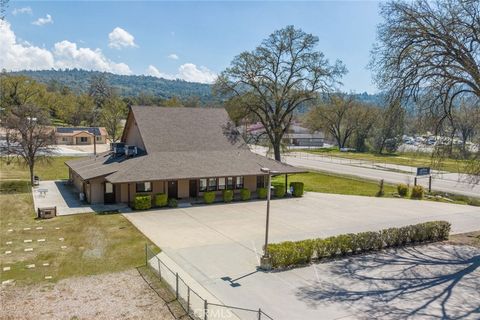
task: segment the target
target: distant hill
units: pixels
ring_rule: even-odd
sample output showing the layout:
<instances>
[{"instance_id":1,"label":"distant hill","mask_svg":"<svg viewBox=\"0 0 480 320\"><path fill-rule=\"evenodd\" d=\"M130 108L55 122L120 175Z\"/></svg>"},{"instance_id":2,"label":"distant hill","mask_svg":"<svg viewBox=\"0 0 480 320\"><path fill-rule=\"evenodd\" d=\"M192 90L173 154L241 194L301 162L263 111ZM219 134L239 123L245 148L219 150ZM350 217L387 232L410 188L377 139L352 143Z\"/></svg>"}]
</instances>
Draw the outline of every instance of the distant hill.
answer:
<instances>
[{"instance_id":1,"label":"distant hill","mask_svg":"<svg viewBox=\"0 0 480 320\"><path fill-rule=\"evenodd\" d=\"M210 85L179 80L170 80L149 76L127 75L120 75L95 71L90 71L75 69L70 70L51 70L11 72L11 74L21 74L32 78L42 83L48 84L54 81L62 85L67 86L76 92L87 92L89 85L89 81L92 76L100 74L104 74L108 80L109 84L117 89L119 94L123 96L136 96L141 93L145 94L158 96L167 99L175 96L182 99L193 97L197 97L203 102L209 102L215 100L212 94Z\"/></svg>"},{"instance_id":2,"label":"distant hill","mask_svg":"<svg viewBox=\"0 0 480 320\"><path fill-rule=\"evenodd\" d=\"M144 94L158 96L165 99L171 98L175 96L181 99L186 99L192 97L198 97L202 103L217 102L219 100L212 95L211 85L180 80L169 80L150 76L128 75L120 75L96 71L89 71L77 69L69 70L49 70L9 72L12 74L21 74L32 78L47 85L53 82L67 86L71 89L76 92L82 93L87 91L89 87L89 81L91 77L101 74L105 75L110 85L116 88L121 96L137 96L142 93ZM384 96L380 94L369 94L365 92L363 93L354 93L353 96L359 101L385 107ZM301 114L309 110L309 106L301 106L296 112Z\"/></svg>"}]
</instances>

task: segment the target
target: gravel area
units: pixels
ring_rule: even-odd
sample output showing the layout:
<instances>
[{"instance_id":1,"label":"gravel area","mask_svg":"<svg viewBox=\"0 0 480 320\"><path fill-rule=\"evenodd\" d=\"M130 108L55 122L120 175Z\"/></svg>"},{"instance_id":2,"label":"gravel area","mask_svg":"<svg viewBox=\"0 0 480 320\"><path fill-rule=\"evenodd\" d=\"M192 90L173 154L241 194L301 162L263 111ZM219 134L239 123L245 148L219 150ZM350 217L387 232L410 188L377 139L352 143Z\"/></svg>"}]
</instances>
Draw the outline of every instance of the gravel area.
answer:
<instances>
[{"instance_id":1,"label":"gravel area","mask_svg":"<svg viewBox=\"0 0 480 320\"><path fill-rule=\"evenodd\" d=\"M84 277L65 279L57 283L26 286L5 286L1 288L0 297L1 304L0 313L0 319L164 319L169 320L174 319L164 302L145 282L136 269L123 272Z\"/></svg>"}]
</instances>

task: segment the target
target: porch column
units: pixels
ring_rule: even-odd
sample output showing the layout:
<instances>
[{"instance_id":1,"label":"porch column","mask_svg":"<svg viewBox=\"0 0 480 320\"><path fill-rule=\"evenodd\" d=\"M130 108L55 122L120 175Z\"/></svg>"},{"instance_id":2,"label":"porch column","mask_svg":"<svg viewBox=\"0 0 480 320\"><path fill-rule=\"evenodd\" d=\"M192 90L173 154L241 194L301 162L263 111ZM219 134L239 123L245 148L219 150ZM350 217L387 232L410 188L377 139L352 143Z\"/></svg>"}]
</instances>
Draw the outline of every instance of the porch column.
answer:
<instances>
[{"instance_id":1,"label":"porch column","mask_svg":"<svg viewBox=\"0 0 480 320\"><path fill-rule=\"evenodd\" d=\"M285 174L285 194L287 194L288 190L288 174Z\"/></svg>"}]
</instances>

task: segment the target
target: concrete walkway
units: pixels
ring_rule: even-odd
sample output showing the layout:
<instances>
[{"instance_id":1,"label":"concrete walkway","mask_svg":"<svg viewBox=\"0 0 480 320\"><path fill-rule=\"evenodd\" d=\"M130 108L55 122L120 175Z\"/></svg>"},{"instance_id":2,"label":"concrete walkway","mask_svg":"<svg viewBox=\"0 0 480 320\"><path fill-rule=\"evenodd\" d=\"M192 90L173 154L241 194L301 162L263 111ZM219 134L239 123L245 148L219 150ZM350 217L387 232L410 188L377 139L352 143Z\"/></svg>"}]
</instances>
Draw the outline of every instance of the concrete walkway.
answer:
<instances>
[{"instance_id":1,"label":"concrete walkway","mask_svg":"<svg viewBox=\"0 0 480 320\"><path fill-rule=\"evenodd\" d=\"M323 298L323 303L314 302L315 293L307 293L320 289L310 288L317 280L314 269L301 270L305 268L278 273L257 272L264 239L265 217L265 201L253 201L245 203L222 204L178 209L171 209L126 213L126 217L169 256L179 266L195 280L223 303L253 309L261 308L276 319L335 319L341 317L360 318L368 314L357 315L349 306L349 301L337 301L335 305ZM452 223L452 233L459 233L480 230L480 209L477 207L422 201L311 193L307 193L304 198L276 200L272 202L270 238L271 242L322 237L343 233L376 230L393 226L400 226L433 220L446 220ZM327 264L322 272L325 276L322 280L334 281L332 274L334 266ZM447 259L455 259L455 252L450 250ZM420 267L411 269L416 272L429 271ZM468 289L461 294L470 295L472 289ZM405 299L416 299L415 295L407 295ZM471 255L469 251L463 256L468 260ZM358 308L364 310L367 306L360 304ZM429 250L421 254L428 256ZM356 288L350 284L346 287Z\"/></svg>"},{"instance_id":2,"label":"concrete walkway","mask_svg":"<svg viewBox=\"0 0 480 320\"><path fill-rule=\"evenodd\" d=\"M39 207L57 207L57 216L91 212L112 211L117 210L121 212L127 212L131 210L124 204L114 204L110 205L98 204L91 205L79 200L78 192L72 186L67 184L65 180L60 180L56 181L41 181L39 186L32 189L35 213ZM40 190L46 190L46 193L40 192Z\"/></svg>"}]
</instances>

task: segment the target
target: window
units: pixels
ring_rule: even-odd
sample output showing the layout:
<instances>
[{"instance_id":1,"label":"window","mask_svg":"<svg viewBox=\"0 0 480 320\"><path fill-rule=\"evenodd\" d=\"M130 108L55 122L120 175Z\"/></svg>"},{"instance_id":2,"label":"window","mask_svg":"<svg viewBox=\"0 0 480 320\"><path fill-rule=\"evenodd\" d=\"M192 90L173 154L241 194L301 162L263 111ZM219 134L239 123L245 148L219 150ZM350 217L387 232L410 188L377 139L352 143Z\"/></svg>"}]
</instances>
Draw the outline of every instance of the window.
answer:
<instances>
[{"instance_id":1,"label":"window","mask_svg":"<svg viewBox=\"0 0 480 320\"><path fill-rule=\"evenodd\" d=\"M265 183L266 181L265 176L257 176L257 188L263 188L265 187Z\"/></svg>"},{"instance_id":2,"label":"window","mask_svg":"<svg viewBox=\"0 0 480 320\"><path fill-rule=\"evenodd\" d=\"M101 141L102 137L100 136L96 136L96 141Z\"/></svg>"},{"instance_id":3,"label":"window","mask_svg":"<svg viewBox=\"0 0 480 320\"><path fill-rule=\"evenodd\" d=\"M113 184L108 182L106 182L105 185L105 193L113 193Z\"/></svg>"},{"instance_id":4,"label":"window","mask_svg":"<svg viewBox=\"0 0 480 320\"><path fill-rule=\"evenodd\" d=\"M240 176L236 177L236 189L240 189L243 188L244 184L244 180L243 176Z\"/></svg>"},{"instance_id":5,"label":"window","mask_svg":"<svg viewBox=\"0 0 480 320\"><path fill-rule=\"evenodd\" d=\"M216 178L209 178L208 181L208 190L211 191L216 191L217 189L217 183Z\"/></svg>"},{"instance_id":6,"label":"window","mask_svg":"<svg viewBox=\"0 0 480 320\"><path fill-rule=\"evenodd\" d=\"M199 191L202 192L207 191L207 179L203 178L204 179L199 179Z\"/></svg>"},{"instance_id":7,"label":"window","mask_svg":"<svg viewBox=\"0 0 480 320\"><path fill-rule=\"evenodd\" d=\"M68 141L67 137L62 137L62 141L64 142Z\"/></svg>"},{"instance_id":8,"label":"window","mask_svg":"<svg viewBox=\"0 0 480 320\"><path fill-rule=\"evenodd\" d=\"M227 180L227 189L232 190L234 189L234 181L233 177L228 177Z\"/></svg>"},{"instance_id":9,"label":"window","mask_svg":"<svg viewBox=\"0 0 480 320\"><path fill-rule=\"evenodd\" d=\"M150 192L152 191L151 182L138 182L140 183L136 183L136 192Z\"/></svg>"},{"instance_id":10,"label":"window","mask_svg":"<svg viewBox=\"0 0 480 320\"><path fill-rule=\"evenodd\" d=\"M218 190L225 190L225 178L219 178L218 181Z\"/></svg>"},{"instance_id":11,"label":"window","mask_svg":"<svg viewBox=\"0 0 480 320\"><path fill-rule=\"evenodd\" d=\"M80 137L80 142L86 143L87 141L87 137Z\"/></svg>"}]
</instances>

